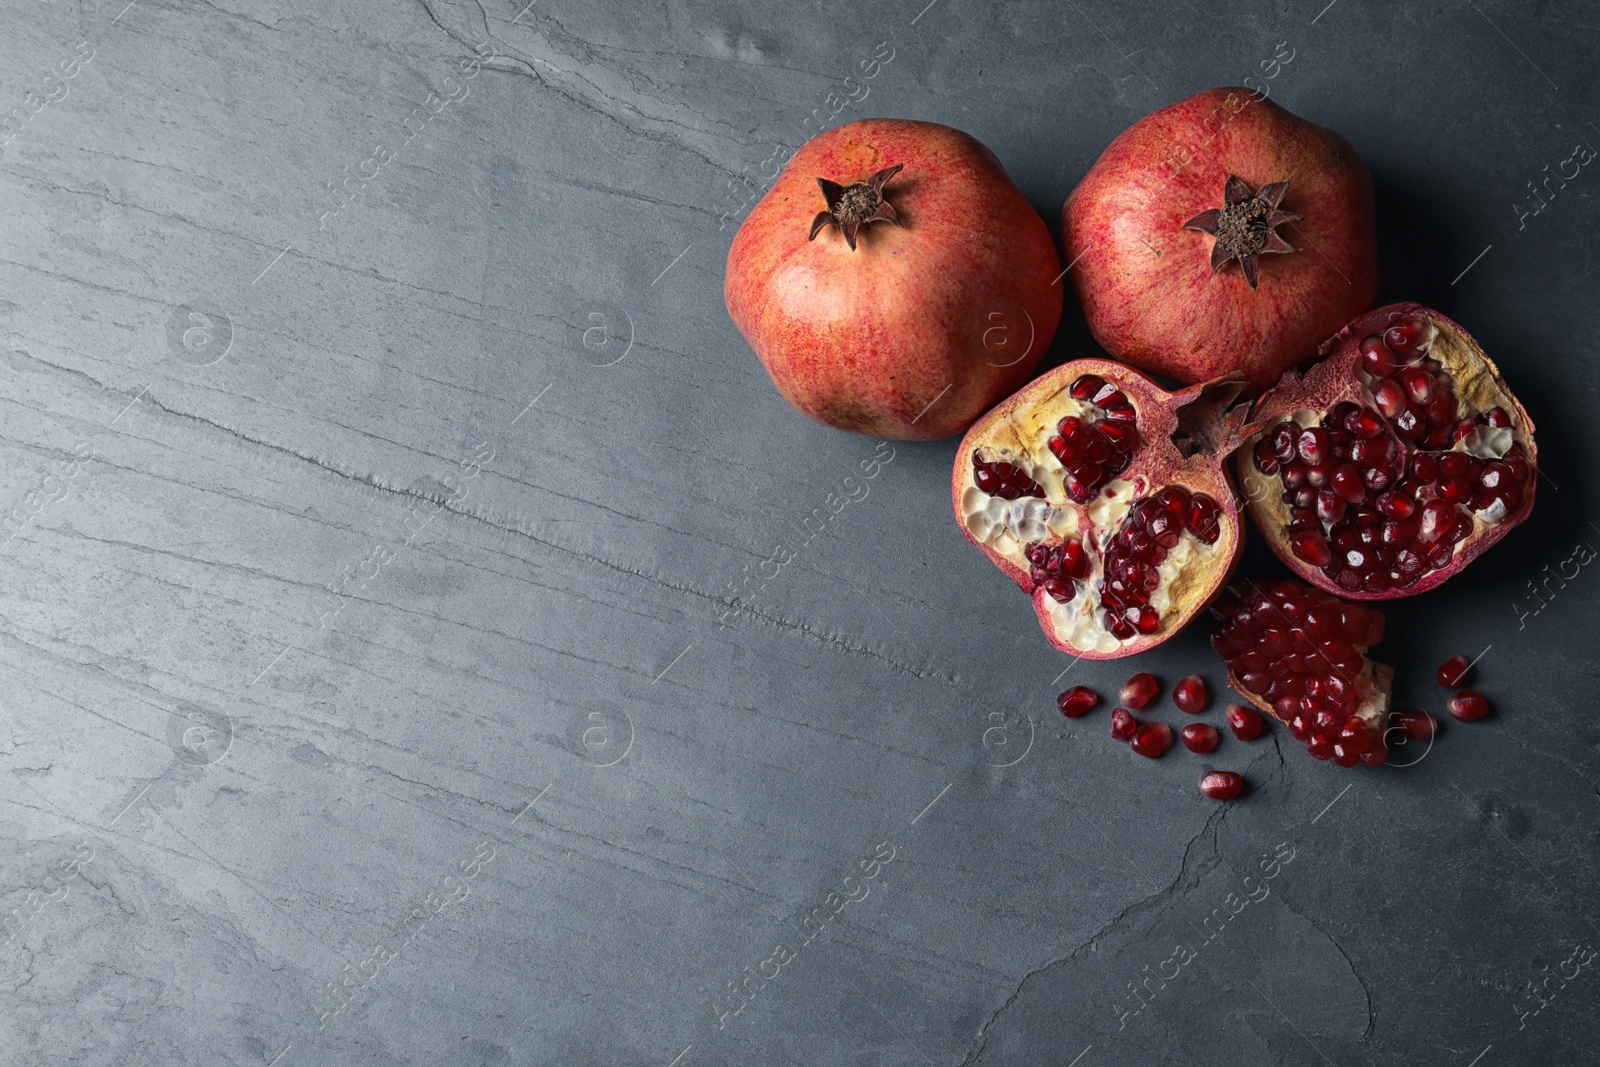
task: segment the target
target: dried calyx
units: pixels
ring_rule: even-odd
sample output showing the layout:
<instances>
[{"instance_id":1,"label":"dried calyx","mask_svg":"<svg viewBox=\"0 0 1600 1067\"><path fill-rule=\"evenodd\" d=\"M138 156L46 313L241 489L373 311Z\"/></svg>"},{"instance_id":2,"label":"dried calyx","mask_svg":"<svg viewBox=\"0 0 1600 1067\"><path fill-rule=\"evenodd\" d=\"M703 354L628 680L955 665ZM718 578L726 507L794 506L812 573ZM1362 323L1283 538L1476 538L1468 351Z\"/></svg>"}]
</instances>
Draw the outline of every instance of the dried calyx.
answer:
<instances>
[{"instance_id":1,"label":"dried calyx","mask_svg":"<svg viewBox=\"0 0 1600 1067\"><path fill-rule=\"evenodd\" d=\"M1259 255L1266 253L1290 253L1300 251L1276 233L1276 227L1285 223L1300 220L1304 217L1278 208L1290 184L1287 180L1272 182L1255 191L1242 179L1230 173L1225 183L1223 208L1203 211L1183 224L1183 228L1213 235L1215 239L1211 254L1211 266L1214 273L1233 260L1238 260L1251 290L1257 289Z\"/></svg>"},{"instance_id":2,"label":"dried calyx","mask_svg":"<svg viewBox=\"0 0 1600 1067\"><path fill-rule=\"evenodd\" d=\"M1031 596L1042 628L1056 648L1089 658L1118 658L1152 647L1174 634L1221 589L1240 551L1239 505L1222 460L1254 428L1231 403L1238 389L1199 385L1174 395L1127 367L1101 360L1082 360L1056 368L999 405L975 425L963 442L953 477L953 504L964 534Z\"/></svg>"},{"instance_id":3,"label":"dried calyx","mask_svg":"<svg viewBox=\"0 0 1600 1067\"><path fill-rule=\"evenodd\" d=\"M851 250L856 250L857 234L862 225L875 221L886 221L896 225L901 225L896 212L884 197L884 185L903 168L902 163L875 172L864 182L858 182L845 186L824 178L817 179L828 207L814 217L808 240L813 240L824 227L831 224L838 226Z\"/></svg>"}]
</instances>

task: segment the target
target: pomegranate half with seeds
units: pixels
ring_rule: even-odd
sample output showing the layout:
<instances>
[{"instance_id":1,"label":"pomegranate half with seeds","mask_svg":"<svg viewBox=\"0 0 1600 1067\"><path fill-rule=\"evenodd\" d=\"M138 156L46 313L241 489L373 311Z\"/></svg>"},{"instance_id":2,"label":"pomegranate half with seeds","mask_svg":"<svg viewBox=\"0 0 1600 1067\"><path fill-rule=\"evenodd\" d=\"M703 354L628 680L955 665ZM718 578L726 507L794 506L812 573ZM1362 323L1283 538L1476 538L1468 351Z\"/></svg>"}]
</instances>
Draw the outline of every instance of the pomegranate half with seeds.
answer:
<instances>
[{"instance_id":1,"label":"pomegranate half with seeds","mask_svg":"<svg viewBox=\"0 0 1600 1067\"><path fill-rule=\"evenodd\" d=\"M1537 482L1532 419L1504 384L1495 365L1462 328L1437 312L1412 302L1379 309L1354 321L1323 345L1324 359L1302 374L1291 373L1259 400L1251 416L1263 429L1236 458L1241 488L1254 521L1279 557L1305 579L1326 590L1356 600L1390 599L1419 593L1441 584L1525 519L1531 510Z\"/></svg>"},{"instance_id":2,"label":"pomegranate half with seeds","mask_svg":"<svg viewBox=\"0 0 1600 1067\"><path fill-rule=\"evenodd\" d=\"M1227 380L1172 393L1125 365L1092 359L1070 362L1043 375L995 407L969 430L959 448L952 480L953 508L964 535L1031 597L1039 623L1053 646L1086 659L1109 659L1132 655L1161 643L1178 631L1220 591L1236 564L1242 545L1241 512L1224 459L1250 430L1244 405L1229 406L1242 387Z\"/></svg>"},{"instance_id":3,"label":"pomegranate half with seeds","mask_svg":"<svg viewBox=\"0 0 1600 1067\"><path fill-rule=\"evenodd\" d=\"M788 403L810 418L845 431L897 439L932 440L960 433L988 408L1028 380L1054 335L1063 307L1059 259L1047 226L988 148L960 130L928 122L872 118L844 124L807 140L740 227L727 254L724 296L730 316Z\"/></svg>"},{"instance_id":4,"label":"pomegranate half with seeds","mask_svg":"<svg viewBox=\"0 0 1600 1067\"><path fill-rule=\"evenodd\" d=\"M1198 93L1137 121L1110 144L1063 205L1063 243L1089 328L1112 357L1189 384L1241 370L1258 389L1268 387L1289 367L1313 356L1320 341L1378 300L1379 278L1373 188L1367 168L1344 138L1243 90L1218 88Z\"/></svg>"},{"instance_id":5,"label":"pomegranate half with seeds","mask_svg":"<svg viewBox=\"0 0 1600 1067\"><path fill-rule=\"evenodd\" d=\"M1340 599L1292 580L1230 587L1212 609L1224 624L1212 636L1212 645L1227 664L1230 684L1258 708L1283 722L1314 757L1344 766L1383 764L1387 757L1386 732L1393 668L1368 660L1363 653L1383 638L1384 619L1378 611Z\"/></svg>"}]
</instances>

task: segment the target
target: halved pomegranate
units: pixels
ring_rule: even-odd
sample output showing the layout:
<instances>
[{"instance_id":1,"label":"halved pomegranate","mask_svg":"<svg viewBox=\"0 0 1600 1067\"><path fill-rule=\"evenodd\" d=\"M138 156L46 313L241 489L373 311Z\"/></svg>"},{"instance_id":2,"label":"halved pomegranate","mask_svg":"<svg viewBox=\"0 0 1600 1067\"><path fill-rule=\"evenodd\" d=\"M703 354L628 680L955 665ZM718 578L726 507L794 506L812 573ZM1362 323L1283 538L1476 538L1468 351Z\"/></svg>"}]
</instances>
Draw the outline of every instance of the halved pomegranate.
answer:
<instances>
[{"instance_id":1,"label":"halved pomegranate","mask_svg":"<svg viewBox=\"0 0 1600 1067\"><path fill-rule=\"evenodd\" d=\"M1256 707L1287 724L1293 737L1305 743L1312 756L1345 766L1381 764L1388 756L1384 740L1393 669L1364 658L1365 650L1382 639L1384 619L1376 610L1345 602L1295 581L1286 581L1230 587L1212 610L1225 623L1212 637L1212 645L1227 664L1230 684Z\"/></svg>"},{"instance_id":2,"label":"halved pomegranate","mask_svg":"<svg viewBox=\"0 0 1600 1067\"><path fill-rule=\"evenodd\" d=\"M1324 359L1303 374L1291 372L1258 401L1251 418L1262 428L1236 460L1249 511L1274 551L1291 569L1319 587L1355 600L1389 599L1419 593L1442 583L1527 517L1533 504L1537 473L1532 421L1501 379L1495 365L1461 327L1437 312L1412 302L1379 309L1356 320L1322 346Z\"/></svg>"},{"instance_id":3,"label":"halved pomegranate","mask_svg":"<svg viewBox=\"0 0 1600 1067\"><path fill-rule=\"evenodd\" d=\"M1216 596L1236 564L1242 543L1240 509L1224 459L1250 431L1244 405L1230 406L1242 387L1226 379L1171 394L1142 374L1108 360L1072 361L1042 376L996 406L970 429L960 445L952 481L953 508L964 535L1032 597L1038 619L1049 641L1060 650L1091 659L1112 659L1139 653L1171 637Z\"/></svg>"}]
</instances>

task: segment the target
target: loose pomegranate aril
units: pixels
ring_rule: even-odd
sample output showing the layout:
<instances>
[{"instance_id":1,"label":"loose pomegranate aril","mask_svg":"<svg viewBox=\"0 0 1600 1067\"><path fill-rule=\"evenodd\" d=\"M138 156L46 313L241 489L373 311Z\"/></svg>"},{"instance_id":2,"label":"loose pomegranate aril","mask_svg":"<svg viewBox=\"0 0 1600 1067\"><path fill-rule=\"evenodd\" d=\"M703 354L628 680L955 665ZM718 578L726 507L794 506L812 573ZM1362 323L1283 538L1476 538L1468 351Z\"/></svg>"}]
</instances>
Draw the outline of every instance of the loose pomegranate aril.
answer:
<instances>
[{"instance_id":1,"label":"loose pomegranate aril","mask_svg":"<svg viewBox=\"0 0 1600 1067\"><path fill-rule=\"evenodd\" d=\"M1363 600L1410 595L1441 583L1526 516L1535 485L1531 421L1501 384L1494 366L1459 326L1412 304L1404 310L1381 309L1352 324L1322 348L1326 357L1303 375L1290 374L1258 401L1253 414L1265 424L1237 465L1249 508L1280 557L1295 571L1325 589ZM1341 533L1382 525L1383 517L1402 523L1359 543L1341 541ZM1258 461L1265 455L1277 463L1272 470ZM1384 334L1362 333L1378 326Z\"/></svg>"},{"instance_id":2,"label":"loose pomegranate aril","mask_svg":"<svg viewBox=\"0 0 1600 1067\"><path fill-rule=\"evenodd\" d=\"M1193 752L1202 754L1211 752L1218 745L1219 735L1215 728L1205 723L1191 723L1180 729L1180 740L1184 747Z\"/></svg>"},{"instance_id":3,"label":"loose pomegranate aril","mask_svg":"<svg viewBox=\"0 0 1600 1067\"><path fill-rule=\"evenodd\" d=\"M1388 670L1366 662L1362 652L1382 638L1382 615L1293 581L1260 585L1253 583L1214 609L1225 623L1212 637L1213 646L1226 662L1232 683L1258 707L1289 724L1291 734L1316 757L1351 766L1379 744L1378 728L1387 705ZM1238 709L1229 708L1229 722L1238 734L1235 711L1247 730L1260 728Z\"/></svg>"},{"instance_id":4,"label":"loose pomegranate aril","mask_svg":"<svg viewBox=\"0 0 1600 1067\"><path fill-rule=\"evenodd\" d=\"M1131 741L1131 746L1136 753L1151 759L1159 758L1169 748L1172 741L1172 730L1166 723L1153 722L1140 726Z\"/></svg>"},{"instance_id":5,"label":"loose pomegranate aril","mask_svg":"<svg viewBox=\"0 0 1600 1067\"><path fill-rule=\"evenodd\" d=\"M1088 687L1079 685L1071 688L1058 695L1057 704L1062 714L1069 718L1077 718L1086 714L1100 703L1101 697L1096 691Z\"/></svg>"},{"instance_id":6,"label":"loose pomegranate aril","mask_svg":"<svg viewBox=\"0 0 1600 1067\"><path fill-rule=\"evenodd\" d=\"M1235 799L1243 792L1245 781L1239 773L1228 771L1208 771L1199 780L1199 788L1203 795L1216 800L1227 801Z\"/></svg>"},{"instance_id":7,"label":"loose pomegranate aril","mask_svg":"<svg viewBox=\"0 0 1600 1067\"><path fill-rule=\"evenodd\" d=\"M974 452L974 483L985 493L1006 499L1017 499L1023 497L1041 497L1045 495L1043 489L1019 467L1011 463L1000 461L984 462Z\"/></svg>"},{"instance_id":8,"label":"loose pomegranate aril","mask_svg":"<svg viewBox=\"0 0 1600 1067\"><path fill-rule=\"evenodd\" d=\"M1470 665L1466 658L1458 654L1450 657L1436 669L1436 680L1440 686L1448 688L1458 688L1464 684L1467 671Z\"/></svg>"},{"instance_id":9,"label":"loose pomegranate aril","mask_svg":"<svg viewBox=\"0 0 1600 1067\"><path fill-rule=\"evenodd\" d=\"M1452 717L1463 722L1475 721L1486 716L1489 711L1489 705L1485 698L1475 690L1464 689L1451 696L1447 702L1447 710Z\"/></svg>"},{"instance_id":10,"label":"loose pomegranate aril","mask_svg":"<svg viewBox=\"0 0 1600 1067\"><path fill-rule=\"evenodd\" d=\"M1111 718L1110 734L1115 739L1121 741L1132 740L1141 725L1127 708L1114 708Z\"/></svg>"},{"instance_id":11,"label":"loose pomegranate aril","mask_svg":"<svg viewBox=\"0 0 1600 1067\"><path fill-rule=\"evenodd\" d=\"M1261 734L1264 728L1264 722L1261 715L1252 707L1234 704L1227 708L1226 715L1229 726L1236 738L1243 741L1253 740Z\"/></svg>"},{"instance_id":12,"label":"loose pomegranate aril","mask_svg":"<svg viewBox=\"0 0 1600 1067\"><path fill-rule=\"evenodd\" d=\"M1406 738L1413 740L1428 740L1435 736L1438 722L1429 714L1418 709L1409 709L1391 714L1391 722L1394 727L1399 729Z\"/></svg>"},{"instance_id":13,"label":"loose pomegranate aril","mask_svg":"<svg viewBox=\"0 0 1600 1067\"><path fill-rule=\"evenodd\" d=\"M1203 679L1196 675L1187 675L1174 684L1173 695L1174 704L1187 713L1196 714L1202 711L1209 701L1209 694Z\"/></svg>"},{"instance_id":14,"label":"loose pomegranate aril","mask_svg":"<svg viewBox=\"0 0 1600 1067\"><path fill-rule=\"evenodd\" d=\"M1126 706L1137 710L1146 707L1159 693L1159 683L1150 673L1139 673L1130 678L1120 690L1120 700Z\"/></svg>"}]
</instances>

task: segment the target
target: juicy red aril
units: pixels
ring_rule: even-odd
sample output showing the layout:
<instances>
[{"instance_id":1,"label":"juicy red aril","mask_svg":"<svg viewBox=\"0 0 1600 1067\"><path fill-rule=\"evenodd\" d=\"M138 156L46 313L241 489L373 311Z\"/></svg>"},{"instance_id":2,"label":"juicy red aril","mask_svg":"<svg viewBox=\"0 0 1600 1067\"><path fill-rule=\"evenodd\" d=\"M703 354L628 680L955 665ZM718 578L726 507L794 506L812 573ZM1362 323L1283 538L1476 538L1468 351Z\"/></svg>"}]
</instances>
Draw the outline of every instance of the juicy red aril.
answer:
<instances>
[{"instance_id":1,"label":"juicy red aril","mask_svg":"<svg viewBox=\"0 0 1600 1067\"><path fill-rule=\"evenodd\" d=\"M1453 695L1447 702L1447 710L1452 717L1463 722L1475 721L1486 716L1489 711L1489 706L1485 698L1480 693L1466 688Z\"/></svg>"},{"instance_id":2,"label":"juicy red aril","mask_svg":"<svg viewBox=\"0 0 1600 1067\"><path fill-rule=\"evenodd\" d=\"M1196 714L1203 710L1208 703L1209 695L1203 679L1196 675L1188 675L1180 679L1175 685L1173 691L1173 702L1182 710L1191 714Z\"/></svg>"},{"instance_id":3,"label":"juicy red aril","mask_svg":"<svg viewBox=\"0 0 1600 1067\"><path fill-rule=\"evenodd\" d=\"M1244 741L1252 740L1259 736L1264 728L1263 718L1254 708L1243 705L1230 705L1225 713L1230 728L1237 739Z\"/></svg>"},{"instance_id":4,"label":"juicy red aril","mask_svg":"<svg viewBox=\"0 0 1600 1067\"><path fill-rule=\"evenodd\" d=\"M1127 468L1132 453L1139 443L1136 413L1126 394L1097 375L1082 375L1067 390L1072 397L1095 409L1097 417L1091 420L1080 416L1066 416L1057 425L1057 435L1049 439L1048 446L1066 471L1064 483L1069 496L1078 503L1087 503L1111 480Z\"/></svg>"},{"instance_id":5,"label":"juicy red aril","mask_svg":"<svg viewBox=\"0 0 1600 1067\"><path fill-rule=\"evenodd\" d=\"M1205 723L1192 723L1180 729L1180 740L1184 747L1193 752L1202 754L1211 752L1218 744L1219 736L1215 728Z\"/></svg>"},{"instance_id":6,"label":"juicy red aril","mask_svg":"<svg viewBox=\"0 0 1600 1067\"><path fill-rule=\"evenodd\" d=\"M1161 627L1161 615L1149 602L1161 581L1159 567L1187 531L1206 544L1214 543L1220 534L1220 506L1205 493L1190 494L1185 488L1171 485L1134 503L1115 535L1105 544L1100 594L1106 629L1119 640L1156 633Z\"/></svg>"},{"instance_id":7,"label":"juicy red aril","mask_svg":"<svg viewBox=\"0 0 1600 1067\"><path fill-rule=\"evenodd\" d=\"M1213 648L1222 656L1237 687L1271 704L1275 714L1289 724L1292 736L1304 742L1313 756L1350 766L1381 743L1362 715L1362 693L1357 681L1366 669L1361 650L1381 639L1384 619L1378 613L1292 581L1249 586L1218 609L1225 623L1212 637ZM1237 734L1235 711L1250 729L1246 708L1229 708L1228 717Z\"/></svg>"},{"instance_id":8,"label":"juicy red aril","mask_svg":"<svg viewBox=\"0 0 1600 1067\"><path fill-rule=\"evenodd\" d=\"M1349 592L1381 592L1412 587L1430 571L1450 566L1456 546L1473 536L1476 515L1485 523L1501 521L1525 502L1533 472L1519 445L1513 444L1501 458L1484 458L1464 449L1481 427L1509 427L1512 417L1502 408L1457 415L1454 378L1423 350L1429 325L1422 319L1406 319L1362 343L1361 369L1373 377L1370 408L1344 400L1321 418L1320 424L1302 426L1287 418L1263 433L1254 450L1257 469L1280 477L1291 516L1284 530L1288 551ZM1350 536L1368 528L1381 531L1357 542Z\"/></svg>"},{"instance_id":9,"label":"juicy red aril","mask_svg":"<svg viewBox=\"0 0 1600 1067\"><path fill-rule=\"evenodd\" d=\"M1127 708L1118 707L1112 711L1110 734L1113 738L1120 741L1131 740L1139 729L1139 723Z\"/></svg>"},{"instance_id":10,"label":"juicy red aril","mask_svg":"<svg viewBox=\"0 0 1600 1067\"><path fill-rule=\"evenodd\" d=\"M1199 788L1202 794L1212 799L1224 801L1232 800L1240 796L1244 788L1245 781L1238 773L1229 771L1211 771L1204 774L1199 782Z\"/></svg>"},{"instance_id":11,"label":"juicy red aril","mask_svg":"<svg viewBox=\"0 0 1600 1067\"><path fill-rule=\"evenodd\" d=\"M1119 696L1122 703L1133 709L1143 709L1155 698L1159 691L1159 684L1150 673L1139 673L1130 678L1121 689Z\"/></svg>"},{"instance_id":12,"label":"juicy red aril","mask_svg":"<svg viewBox=\"0 0 1600 1067\"><path fill-rule=\"evenodd\" d=\"M1138 728L1131 741L1132 748L1137 753L1151 759L1159 758L1170 746L1172 739L1172 731L1166 723L1145 723Z\"/></svg>"},{"instance_id":13,"label":"juicy red aril","mask_svg":"<svg viewBox=\"0 0 1600 1067\"><path fill-rule=\"evenodd\" d=\"M1042 588L1053 598L1061 602L1070 602L1077 594L1078 582L1088 577L1092 565L1079 540L1070 539L1059 544L1051 545L1040 542L1028 544L1023 553L1030 565L1030 579L1035 587Z\"/></svg>"},{"instance_id":14,"label":"juicy red aril","mask_svg":"<svg viewBox=\"0 0 1600 1067\"><path fill-rule=\"evenodd\" d=\"M1081 717L1097 706L1101 698L1097 692L1085 686L1076 686L1059 694L1057 700L1058 708L1064 716L1071 718Z\"/></svg>"},{"instance_id":15,"label":"juicy red aril","mask_svg":"<svg viewBox=\"0 0 1600 1067\"><path fill-rule=\"evenodd\" d=\"M1436 734L1437 722L1431 715L1418 709L1411 709L1391 714L1392 726L1399 729L1404 736L1412 740L1429 740Z\"/></svg>"},{"instance_id":16,"label":"juicy red aril","mask_svg":"<svg viewBox=\"0 0 1600 1067\"><path fill-rule=\"evenodd\" d=\"M1013 464L1001 461L986 462L979 459L978 454L974 452L974 482L980 490L990 495L1007 499L1016 499L1022 497L1044 497L1044 490L1020 468Z\"/></svg>"},{"instance_id":17,"label":"juicy red aril","mask_svg":"<svg viewBox=\"0 0 1600 1067\"><path fill-rule=\"evenodd\" d=\"M1467 670L1470 665L1466 658L1458 654L1450 657L1436 669L1436 680L1440 686L1448 688L1456 688L1464 684Z\"/></svg>"}]
</instances>

